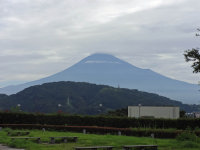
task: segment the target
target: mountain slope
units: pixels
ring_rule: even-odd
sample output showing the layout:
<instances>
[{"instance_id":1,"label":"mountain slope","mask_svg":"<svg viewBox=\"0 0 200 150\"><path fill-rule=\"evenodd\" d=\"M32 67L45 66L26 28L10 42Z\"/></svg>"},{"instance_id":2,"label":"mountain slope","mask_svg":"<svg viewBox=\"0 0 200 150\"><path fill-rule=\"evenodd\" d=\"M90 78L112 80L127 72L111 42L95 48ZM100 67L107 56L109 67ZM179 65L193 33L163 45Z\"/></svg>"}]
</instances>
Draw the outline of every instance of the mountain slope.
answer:
<instances>
[{"instance_id":1,"label":"mountain slope","mask_svg":"<svg viewBox=\"0 0 200 150\"><path fill-rule=\"evenodd\" d=\"M42 85L38 85L30 87L16 94L9 96L3 96L0 99L0 110L10 109L16 107L19 103L21 106L21 110L28 112L42 112L49 113L56 112L60 110L64 112L82 114L96 114L105 112L109 110L117 109L121 108L125 108L130 105L139 105L137 104L148 105L161 106L165 105L169 106L179 106L183 109L187 111L193 111L189 105L185 105L180 102L171 100L168 98L164 97L154 94L143 92L137 90L133 90L121 88L114 88L109 86L92 84L80 82L67 82L61 81L63 82L46 83Z\"/></svg>"},{"instance_id":2,"label":"mountain slope","mask_svg":"<svg viewBox=\"0 0 200 150\"><path fill-rule=\"evenodd\" d=\"M200 96L200 92L198 92L198 86L193 84L171 79L152 71L148 69L142 69L134 66L111 55L103 54L95 54L90 56L89 56L79 62L71 67L65 70L48 77L38 80L20 85L7 87L0 89L0 93L12 94L20 91L30 86L35 85L41 84L49 82L66 81L87 82L92 83L110 85L116 87L119 85L120 87L127 88L136 89L144 91L151 92L184 102L185 103L197 103Z\"/></svg>"}]
</instances>

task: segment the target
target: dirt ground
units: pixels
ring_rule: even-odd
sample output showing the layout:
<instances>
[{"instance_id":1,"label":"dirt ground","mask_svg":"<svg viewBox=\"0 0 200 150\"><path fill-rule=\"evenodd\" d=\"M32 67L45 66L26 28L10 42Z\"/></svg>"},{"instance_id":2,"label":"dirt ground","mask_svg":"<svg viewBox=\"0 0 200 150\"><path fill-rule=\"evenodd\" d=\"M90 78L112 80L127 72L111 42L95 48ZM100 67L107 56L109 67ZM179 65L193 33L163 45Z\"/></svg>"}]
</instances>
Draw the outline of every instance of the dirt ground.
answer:
<instances>
[{"instance_id":1,"label":"dirt ground","mask_svg":"<svg viewBox=\"0 0 200 150\"><path fill-rule=\"evenodd\" d=\"M25 149L20 149L12 148L5 146L1 144L0 145L0 150L23 150Z\"/></svg>"}]
</instances>

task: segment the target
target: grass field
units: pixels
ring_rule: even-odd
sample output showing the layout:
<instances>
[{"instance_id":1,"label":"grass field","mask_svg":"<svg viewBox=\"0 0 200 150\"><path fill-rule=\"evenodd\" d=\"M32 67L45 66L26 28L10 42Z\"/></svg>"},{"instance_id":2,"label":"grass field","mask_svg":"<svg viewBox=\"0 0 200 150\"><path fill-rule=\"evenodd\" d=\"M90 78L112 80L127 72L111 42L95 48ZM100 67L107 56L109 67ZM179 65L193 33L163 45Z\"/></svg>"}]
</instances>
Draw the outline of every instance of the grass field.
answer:
<instances>
[{"instance_id":1,"label":"grass field","mask_svg":"<svg viewBox=\"0 0 200 150\"><path fill-rule=\"evenodd\" d=\"M108 145L113 146L116 148L113 150L122 150L122 146L125 145L150 145L154 144L158 145L158 149L161 150L199 150L200 148L200 143L196 142L188 141L178 141L175 139L153 139L149 137L134 137L128 136L106 135L84 134L80 133L64 132L47 131L43 132L42 130L22 130L24 131L28 131L31 133L27 136L34 137L41 137L42 143L43 144L38 144L33 141L20 139L12 141L11 140L10 136L7 135L7 132L10 131L12 132L13 130L7 128L0 131L0 143L2 143L11 146L11 147L24 148L27 150L73 150L73 147L80 146L103 146ZM77 136L78 138L78 142L76 143L72 143L74 142L67 143L49 144L49 137L53 137L52 136L56 137L57 136Z\"/></svg>"}]
</instances>

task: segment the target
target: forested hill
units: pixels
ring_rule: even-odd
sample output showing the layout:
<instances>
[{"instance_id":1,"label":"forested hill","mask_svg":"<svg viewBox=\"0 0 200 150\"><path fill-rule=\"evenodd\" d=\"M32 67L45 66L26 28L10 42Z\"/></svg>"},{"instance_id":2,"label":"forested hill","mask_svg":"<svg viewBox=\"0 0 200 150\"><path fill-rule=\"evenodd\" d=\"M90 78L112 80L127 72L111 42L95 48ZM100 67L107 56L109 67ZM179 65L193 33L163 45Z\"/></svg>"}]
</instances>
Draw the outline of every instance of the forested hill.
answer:
<instances>
[{"instance_id":1,"label":"forested hill","mask_svg":"<svg viewBox=\"0 0 200 150\"><path fill-rule=\"evenodd\" d=\"M187 111L191 111L195 109L189 105L185 105L180 102L172 100L168 98L154 94L131 89L118 88L110 87L112 86L99 85L81 82L66 82L62 81L60 82L47 83L40 85L32 86L16 94L8 96L4 95L0 95L0 110L7 110L14 109L19 103L21 111L32 112L40 112L51 113L60 111L64 112L80 114L94 114L103 113L107 111L126 107L130 105L136 105L140 104L145 105L156 105L178 106Z\"/></svg>"}]
</instances>

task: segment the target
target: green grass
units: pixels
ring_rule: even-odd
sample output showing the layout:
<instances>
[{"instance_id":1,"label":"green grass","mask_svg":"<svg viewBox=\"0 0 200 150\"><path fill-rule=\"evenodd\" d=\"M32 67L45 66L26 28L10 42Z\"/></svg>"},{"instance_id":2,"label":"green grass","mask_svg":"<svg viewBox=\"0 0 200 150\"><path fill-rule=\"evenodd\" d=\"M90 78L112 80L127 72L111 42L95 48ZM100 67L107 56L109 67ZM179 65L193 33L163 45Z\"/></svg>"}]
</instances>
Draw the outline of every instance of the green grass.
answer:
<instances>
[{"instance_id":1,"label":"green grass","mask_svg":"<svg viewBox=\"0 0 200 150\"><path fill-rule=\"evenodd\" d=\"M159 146L158 150L198 150L200 149L200 145L198 142L186 141L179 141L175 139L154 139L147 137L136 137L128 136L106 135L84 134L80 133L64 132L47 131L43 132L42 130L23 130L25 131L29 131L30 133L31 134L27 136L34 137L41 137L42 143L43 144L38 144L33 141L29 140L18 139L18 140L11 141L10 136L7 136L7 132L12 130L7 128L0 131L0 143L3 143L12 147L23 148L27 150L73 150L73 147L80 146L93 146L110 145L116 147L114 150L121 150L123 145L136 145L140 144L145 145L155 144ZM49 144L49 137L53 137L51 136L78 136L78 142L76 143L71 142L69 143Z\"/></svg>"}]
</instances>

